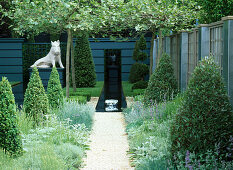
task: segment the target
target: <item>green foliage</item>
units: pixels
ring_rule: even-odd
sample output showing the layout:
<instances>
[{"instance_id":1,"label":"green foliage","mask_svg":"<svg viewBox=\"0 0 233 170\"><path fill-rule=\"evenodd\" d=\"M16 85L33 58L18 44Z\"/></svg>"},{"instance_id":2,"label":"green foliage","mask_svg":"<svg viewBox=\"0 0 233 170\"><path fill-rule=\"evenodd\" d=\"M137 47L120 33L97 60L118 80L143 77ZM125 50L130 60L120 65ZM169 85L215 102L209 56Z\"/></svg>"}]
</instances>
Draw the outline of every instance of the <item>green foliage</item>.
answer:
<instances>
[{"instance_id":1,"label":"green foliage","mask_svg":"<svg viewBox=\"0 0 233 170\"><path fill-rule=\"evenodd\" d=\"M173 65L172 65L170 56L164 53L159 62L159 63L154 72L150 78L147 89L145 91L145 98L144 102L147 104L149 104L151 102L160 102L164 100L169 100L173 98L177 93L178 91L178 87L177 82L174 75Z\"/></svg>"},{"instance_id":2,"label":"green foliage","mask_svg":"<svg viewBox=\"0 0 233 170\"><path fill-rule=\"evenodd\" d=\"M86 101L90 101L91 97L91 93L83 91L78 91L74 92L70 92L70 96L85 96L86 97Z\"/></svg>"},{"instance_id":3,"label":"green foliage","mask_svg":"<svg viewBox=\"0 0 233 170\"><path fill-rule=\"evenodd\" d=\"M2 148L4 152L8 153L11 155L16 156L22 153L22 142L21 138L19 134L20 133L18 128L16 116L17 112L16 113L16 108L15 101L11 86L7 79L3 77L1 82L0 83L0 130L0 148Z\"/></svg>"},{"instance_id":4,"label":"green foliage","mask_svg":"<svg viewBox=\"0 0 233 170\"><path fill-rule=\"evenodd\" d=\"M149 73L149 69L147 65L146 64L138 63L134 63L131 67L130 71L129 80L130 83L134 83L140 81L140 80L144 80L144 77Z\"/></svg>"},{"instance_id":5,"label":"green foliage","mask_svg":"<svg viewBox=\"0 0 233 170\"><path fill-rule=\"evenodd\" d=\"M181 97L177 97L175 100L148 107L143 104L143 98L138 98L134 103L131 108L129 108L123 112L125 116L125 118L127 125L126 129L128 134L130 149L130 154L133 159L133 163L136 167L136 169L166 169L171 167L171 160L169 164L169 150L171 142L170 141L170 125L173 119L173 118L181 104Z\"/></svg>"},{"instance_id":6,"label":"green foliage","mask_svg":"<svg viewBox=\"0 0 233 170\"><path fill-rule=\"evenodd\" d=\"M139 48L138 43L138 39L135 43L135 45L132 58L134 59L132 60L138 61Z\"/></svg>"},{"instance_id":7,"label":"green foliage","mask_svg":"<svg viewBox=\"0 0 233 170\"><path fill-rule=\"evenodd\" d=\"M75 70L76 86L79 87L94 87L96 83L96 77L95 68L91 51L87 33L83 33L82 35L77 37L77 39L75 47L75 55L74 62Z\"/></svg>"},{"instance_id":8,"label":"green foliage","mask_svg":"<svg viewBox=\"0 0 233 170\"><path fill-rule=\"evenodd\" d=\"M28 85L25 94L24 99L23 108L27 115L32 117L36 124L38 124L42 119L44 114L48 114L49 112L49 105L48 98L45 92L41 79L39 75L38 69L35 67L34 66Z\"/></svg>"},{"instance_id":9,"label":"green foliage","mask_svg":"<svg viewBox=\"0 0 233 170\"><path fill-rule=\"evenodd\" d=\"M73 169L81 167L82 157L84 156L84 152L88 147L88 138L90 134L89 130L84 125L70 124L70 120L62 121L58 121L57 116L52 114L46 116L46 119L43 126L39 126L30 130L29 133L22 135L24 144L23 144L25 152L24 155L16 159L13 159L2 154L1 148L0 151L0 169L15 169L19 170L30 169ZM23 116L20 120L22 120Z\"/></svg>"},{"instance_id":10,"label":"green foliage","mask_svg":"<svg viewBox=\"0 0 233 170\"><path fill-rule=\"evenodd\" d=\"M53 67L52 70L48 83L47 92L47 94L50 106L53 108L57 108L62 105L63 105L63 97L64 99L62 87L60 81L59 75L57 70L56 67Z\"/></svg>"},{"instance_id":11,"label":"green foliage","mask_svg":"<svg viewBox=\"0 0 233 170\"><path fill-rule=\"evenodd\" d=\"M76 92L74 92L72 86L70 89L70 95L72 95L76 93L86 93L91 94L91 97L99 97L103 88L104 81L97 81L95 86L94 87L78 88L77 87ZM66 92L66 88L63 88L63 93L65 96Z\"/></svg>"},{"instance_id":12,"label":"green foliage","mask_svg":"<svg viewBox=\"0 0 233 170\"><path fill-rule=\"evenodd\" d=\"M210 23L218 21L220 21L222 17L226 16L233 15L233 0L214 0L216 1L211 0L207 0L203 1L204 0L197 0L198 4L201 6L203 11L202 10L200 21L202 23Z\"/></svg>"},{"instance_id":13,"label":"green foliage","mask_svg":"<svg viewBox=\"0 0 233 170\"><path fill-rule=\"evenodd\" d=\"M229 99L226 92L223 81L220 74L220 69L214 62L212 58L204 59L200 62L199 66L195 68L192 77L189 82L188 87L185 93L184 98L180 112L176 117L171 129L171 142L172 140L171 154L175 155L179 152L180 154L185 155L187 151L197 154L197 158L204 158L206 151L216 151L220 155L227 156L222 159L232 159L232 142L230 138L233 136L233 117L232 108L230 104ZM179 158L184 161L184 157Z\"/></svg>"},{"instance_id":14,"label":"green foliage","mask_svg":"<svg viewBox=\"0 0 233 170\"><path fill-rule=\"evenodd\" d=\"M79 124L85 124L85 126L89 129L91 129L93 122L94 108L84 104L80 104L76 99L78 98L76 96L74 100L71 97L71 100L64 101L64 103L63 107L55 111L55 113L61 121L68 120L69 118L71 126L72 125Z\"/></svg>"},{"instance_id":15,"label":"green foliage","mask_svg":"<svg viewBox=\"0 0 233 170\"><path fill-rule=\"evenodd\" d=\"M79 103L80 104L86 104L87 102L87 97L85 96L70 96L67 101L75 101Z\"/></svg>"},{"instance_id":16,"label":"green foliage","mask_svg":"<svg viewBox=\"0 0 233 170\"><path fill-rule=\"evenodd\" d=\"M133 84L132 89L132 90L135 89L146 89L148 85L148 82L144 81L140 80L142 81L139 81Z\"/></svg>"},{"instance_id":17,"label":"green foliage","mask_svg":"<svg viewBox=\"0 0 233 170\"><path fill-rule=\"evenodd\" d=\"M135 83L139 81L143 81L145 76L149 73L149 69L147 65L142 63L136 63L139 61L144 61L147 57L147 55L144 50L146 49L146 40L144 36L145 35L141 35L140 39L136 41L135 46L133 53L132 59L133 58L136 62L131 67L130 71L129 78L130 83ZM138 83L141 84L143 83Z\"/></svg>"},{"instance_id":18,"label":"green foliage","mask_svg":"<svg viewBox=\"0 0 233 170\"><path fill-rule=\"evenodd\" d=\"M132 57L136 62L140 61L144 61L147 57L147 55L144 50L146 50L146 40L144 36L145 35L141 35L139 40L136 41L135 46L133 53L133 57Z\"/></svg>"}]
</instances>

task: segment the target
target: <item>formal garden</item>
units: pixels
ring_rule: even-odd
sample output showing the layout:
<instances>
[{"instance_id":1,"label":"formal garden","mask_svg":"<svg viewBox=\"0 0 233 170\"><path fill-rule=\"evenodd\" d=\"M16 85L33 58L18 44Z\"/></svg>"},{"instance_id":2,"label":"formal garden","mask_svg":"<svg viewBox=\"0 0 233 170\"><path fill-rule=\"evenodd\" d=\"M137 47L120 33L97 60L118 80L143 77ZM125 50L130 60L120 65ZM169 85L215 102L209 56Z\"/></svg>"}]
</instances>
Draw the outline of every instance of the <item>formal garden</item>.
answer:
<instances>
[{"instance_id":1,"label":"formal garden","mask_svg":"<svg viewBox=\"0 0 233 170\"><path fill-rule=\"evenodd\" d=\"M100 101L101 96L106 96L106 84L111 83L110 77L106 78L109 73L106 68L115 64L119 64L117 81L120 81L120 93L122 100L126 100L128 106L119 111L123 118L125 130L128 140L129 149L127 153L130 165L134 169L142 170L185 169L209 169L233 169L233 148L232 65L233 53L230 47L233 43L232 39L233 21L233 1L169 0L160 0L156 1L146 0L103 0L99 1L57 0L34 1L26 0L0 1L1 24L0 51L0 169L81 169L85 167L84 161L90 148L91 142L90 136L93 131L93 126L96 122L96 109L92 102L95 98ZM21 84L24 89L22 103L17 103L15 88ZM10 42L9 38L20 39L21 45L14 49ZM38 37L45 34L49 36L49 41L45 43L38 43ZM19 50L19 58L12 52ZM97 39L105 37L110 39ZM50 57L57 57L50 60Z\"/></svg>"}]
</instances>

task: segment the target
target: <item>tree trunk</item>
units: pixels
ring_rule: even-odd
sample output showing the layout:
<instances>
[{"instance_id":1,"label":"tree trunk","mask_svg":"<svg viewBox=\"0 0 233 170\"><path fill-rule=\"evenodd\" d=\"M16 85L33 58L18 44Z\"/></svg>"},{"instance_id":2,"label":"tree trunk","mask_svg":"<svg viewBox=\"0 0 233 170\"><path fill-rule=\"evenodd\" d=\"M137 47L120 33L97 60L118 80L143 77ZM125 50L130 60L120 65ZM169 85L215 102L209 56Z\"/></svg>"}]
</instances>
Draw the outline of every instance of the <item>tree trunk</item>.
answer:
<instances>
[{"instance_id":1,"label":"tree trunk","mask_svg":"<svg viewBox=\"0 0 233 170\"><path fill-rule=\"evenodd\" d=\"M73 41L73 37L71 34L71 65L72 77L73 91L76 92L76 86L75 77L75 73L74 58L74 50Z\"/></svg>"},{"instance_id":2,"label":"tree trunk","mask_svg":"<svg viewBox=\"0 0 233 170\"><path fill-rule=\"evenodd\" d=\"M155 61L153 61L153 51L154 43L155 35L153 31L152 33L151 43L150 54L150 65L149 76L152 75L153 71L153 65Z\"/></svg>"},{"instance_id":3,"label":"tree trunk","mask_svg":"<svg viewBox=\"0 0 233 170\"><path fill-rule=\"evenodd\" d=\"M162 40L162 31L160 27L159 30L159 47L158 52L157 63L156 61L157 65L159 61L162 56L162 49L163 51L162 47L163 49Z\"/></svg>"},{"instance_id":4,"label":"tree trunk","mask_svg":"<svg viewBox=\"0 0 233 170\"><path fill-rule=\"evenodd\" d=\"M66 96L68 99L69 95L69 73L70 59L70 54L71 40L72 42L71 38L72 34L71 35L71 31L72 30L68 29L68 37L67 44L66 59Z\"/></svg>"}]
</instances>

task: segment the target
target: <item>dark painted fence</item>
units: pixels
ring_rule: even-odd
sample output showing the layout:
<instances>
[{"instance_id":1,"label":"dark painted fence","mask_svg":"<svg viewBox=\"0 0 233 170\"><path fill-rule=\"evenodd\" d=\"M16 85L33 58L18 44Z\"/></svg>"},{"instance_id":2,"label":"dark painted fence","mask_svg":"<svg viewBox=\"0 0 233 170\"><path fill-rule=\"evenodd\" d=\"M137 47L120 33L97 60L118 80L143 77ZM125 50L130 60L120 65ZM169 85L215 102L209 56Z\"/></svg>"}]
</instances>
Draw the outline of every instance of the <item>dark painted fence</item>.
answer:
<instances>
[{"instance_id":1,"label":"dark painted fence","mask_svg":"<svg viewBox=\"0 0 233 170\"><path fill-rule=\"evenodd\" d=\"M128 79L131 66L135 61L132 58L132 56L136 40L130 40L121 42L117 42L113 41L108 38L99 38L97 39L89 39L90 45L92 52L93 59L95 64L95 68L97 76L97 80L100 81L104 81L104 60L105 50L110 49L117 49L121 50L121 61L122 79L123 81L127 81ZM24 78L26 82L29 78L29 74L27 69L38 59L46 55L49 51L51 46L50 43L24 43L23 47L24 65L24 73L25 71ZM62 60L64 66L65 64L66 44L62 43L61 46ZM147 49L146 51L149 57L150 45L150 38L147 38ZM148 59L144 62L149 65L149 59ZM74 43L75 45L75 41L74 39Z\"/></svg>"},{"instance_id":2,"label":"dark painted fence","mask_svg":"<svg viewBox=\"0 0 233 170\"><path fill-rule=\"evenodd\" d=\"M22 50L22 46L24 39L17 39L5 38L1 38L0 41L0 78L4 76L8 78L9 81L20 82L17 86L13 87L13 92L15 96L15 99L16 101L19 105L23 103L23 69Z\"/></svg>"},{"instance_id":3,"label":"dark painted fence","mask_svg":"<svg viewBox=\"0 0 233 170\"><path fill-rule=\"evenodd\" d=\"M0 39L0 77L4 76L8 78L9 81L12 81L23 82L23 70L22 51L22 44L24 40L22 39L13 39L4 38Z\"/></svg>"},{"instance_id":4,"label":"dark painted fence","mask_svg":"<svg viewBox=\"0 0 233 170\"><path fill-rule=\"evenodd\" d=\"M133 63L135 63L135 62L132 58L134 48L136 40L134 39L133 39L126 41L119 42L113 41L108 38L99 38L97 39L89 39L90 45L91 48L96 70L97 78L98 81L104 81L104 57L105 52L104 51L108 49L117 49L121 50L121 73L122 81L128 81L128 80L130 69ZM149 57L150 47L150 42L151 38L146 38L147 42L147 49L146 51ZM145 62L145 63L149 65L149 60L148 58Z\"/></svg>"}]
</instances>

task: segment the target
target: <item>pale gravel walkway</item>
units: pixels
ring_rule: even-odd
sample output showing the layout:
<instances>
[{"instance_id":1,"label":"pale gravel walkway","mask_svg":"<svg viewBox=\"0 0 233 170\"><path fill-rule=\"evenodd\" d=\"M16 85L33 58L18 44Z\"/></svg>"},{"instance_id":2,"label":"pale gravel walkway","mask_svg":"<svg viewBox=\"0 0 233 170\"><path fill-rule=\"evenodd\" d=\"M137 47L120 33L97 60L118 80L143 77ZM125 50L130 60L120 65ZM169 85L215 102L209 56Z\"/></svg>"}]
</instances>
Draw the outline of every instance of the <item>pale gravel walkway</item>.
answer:
<instances>
[{"instance_id":1,"label":"pale gravel walkway","mask_svg":"<svg viewBox=\"0 0 233 170\"><path fill-rule=\"evenodd\" d=\"M122 170L135 169L130 167L129 158L127 154L129 147L126 132L125 133L124 116L119 112L96 112L94 118L94 123L91 136L90 137L91 142L90 145L90 150L87 151L87 156L84 160L84 165L87 165L81 170Z\"/></svg>"}]
</instances>

